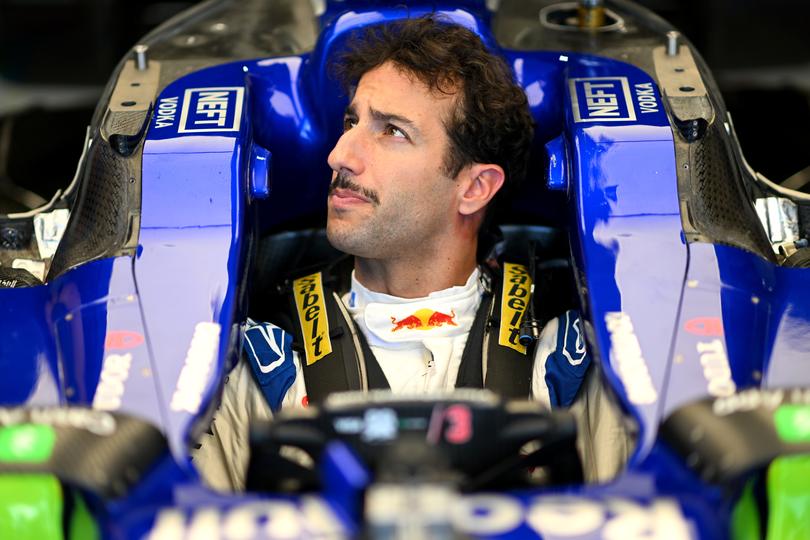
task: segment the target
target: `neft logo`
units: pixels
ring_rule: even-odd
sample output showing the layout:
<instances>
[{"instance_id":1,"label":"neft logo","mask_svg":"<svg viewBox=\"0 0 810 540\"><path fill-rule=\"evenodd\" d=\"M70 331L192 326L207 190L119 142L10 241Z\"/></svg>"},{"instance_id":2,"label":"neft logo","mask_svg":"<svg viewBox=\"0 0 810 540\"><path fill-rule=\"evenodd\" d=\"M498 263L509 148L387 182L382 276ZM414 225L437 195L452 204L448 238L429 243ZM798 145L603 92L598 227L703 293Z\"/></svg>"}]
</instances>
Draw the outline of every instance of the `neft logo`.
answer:
<instances>
[{"instance_id":1,"label":"neft logo","mask_svg":"<svg viewBox=\"0 0 810 540\"><path fill-rule=\"evenodd\" d=\"M633 121L637 119L632 102L632 97L627 77L592 77L590 78L574 78L569 80L574 118L574 122L590 122Z\"/></svg>"},{"instance_id":2,"label":"neft logo","mask_svg":"<svg viewBox=\"0 0 810 540\"><path fill-rule=\"evenodd\" d=\"M244 87L220 87L218 88L195 88L185 90L181 113L178 133L224 132L239 131L243 103Z\"/></svg>"}]
</instances>

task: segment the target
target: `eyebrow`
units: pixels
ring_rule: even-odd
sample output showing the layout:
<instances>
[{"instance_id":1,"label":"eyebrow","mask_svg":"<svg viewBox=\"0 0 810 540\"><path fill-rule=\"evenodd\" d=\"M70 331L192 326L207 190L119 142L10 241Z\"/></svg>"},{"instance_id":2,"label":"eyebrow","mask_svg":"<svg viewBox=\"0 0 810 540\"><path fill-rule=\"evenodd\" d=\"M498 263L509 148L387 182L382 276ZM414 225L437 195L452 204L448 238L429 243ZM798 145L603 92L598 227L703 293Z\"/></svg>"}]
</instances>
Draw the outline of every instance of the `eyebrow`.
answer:
<instances>
[{"instance_id":1,"label":"eyebrow","mask_svg":"<svg viewBox=\"0 0 810 540\"><path fill-rule=\"evenodd\" d=\"M388 123L393 122L407 127L416 134L420 134L420 131L412 120L400 115L377 110L373 108L369 108L370 114L375 121ZM346 109L345 114L356 117L358 116L354 105L350 104Z\"/></svg>"}]
</instances>

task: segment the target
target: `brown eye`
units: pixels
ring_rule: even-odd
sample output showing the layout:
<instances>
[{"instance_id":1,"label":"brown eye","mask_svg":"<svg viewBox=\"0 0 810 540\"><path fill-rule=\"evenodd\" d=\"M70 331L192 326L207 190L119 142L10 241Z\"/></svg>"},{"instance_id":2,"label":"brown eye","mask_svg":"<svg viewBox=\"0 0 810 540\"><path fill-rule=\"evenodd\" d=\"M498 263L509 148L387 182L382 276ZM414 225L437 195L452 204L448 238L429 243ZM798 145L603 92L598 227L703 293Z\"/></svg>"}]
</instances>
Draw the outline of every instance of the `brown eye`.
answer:
<instances>
[{"instance_id":1,"label":"brown eye","mask_svg":"<svg viewBox=\"0 0 810 540\"><path fill-rule=\"evenodd\" d=\"M352 128L356 126L357 122L355 118L349 117L344 117L343 124L343 131L345 132Z\"/></svg>"},{"instance_id":2,"label":"brown eye","mask_svg":"<svg viewBox=\"0 0 810 540\"><path fill-rule=\"evenodd\" d=\"M396 126L391 124L388 124L385 129L385 134L388 135L399 138L408 139L407 134L402 130Z\"/></svg>"}]
</instances>

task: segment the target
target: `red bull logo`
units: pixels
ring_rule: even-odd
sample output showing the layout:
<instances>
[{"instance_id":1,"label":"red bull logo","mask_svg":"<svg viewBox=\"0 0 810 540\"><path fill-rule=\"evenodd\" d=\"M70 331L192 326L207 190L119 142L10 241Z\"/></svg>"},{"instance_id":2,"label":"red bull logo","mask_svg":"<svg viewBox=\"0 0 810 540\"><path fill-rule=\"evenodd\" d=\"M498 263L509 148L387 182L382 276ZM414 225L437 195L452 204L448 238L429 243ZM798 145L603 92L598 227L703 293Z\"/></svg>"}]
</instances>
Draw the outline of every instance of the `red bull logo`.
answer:
<instances>
[{"instance_id":1,"label":"red bull logo","mask_svg":"<svg viewBox=\"0 0 810 540\"><path fill-rule=\"evenodd\" d=\"M394 326L391 330L392 332L404 329L427 330L445 325L457 326L455 320L455 313L452 309L450 315L429 309L419 309L411 315L399 320L391 316L391 321Z\"/></svg>"},{"instance_id":2,"label":"red bull logo","mask_svg":"<svg viewBox=\"0 0 810 540\"><path fill-rule=\"evenodd\" d=\"M688 319L684 325L685 330L693 334L704 336L723 336L723 328L722 319L717 317L697 317L699 318Z\"/></svg>"}]
</instances>

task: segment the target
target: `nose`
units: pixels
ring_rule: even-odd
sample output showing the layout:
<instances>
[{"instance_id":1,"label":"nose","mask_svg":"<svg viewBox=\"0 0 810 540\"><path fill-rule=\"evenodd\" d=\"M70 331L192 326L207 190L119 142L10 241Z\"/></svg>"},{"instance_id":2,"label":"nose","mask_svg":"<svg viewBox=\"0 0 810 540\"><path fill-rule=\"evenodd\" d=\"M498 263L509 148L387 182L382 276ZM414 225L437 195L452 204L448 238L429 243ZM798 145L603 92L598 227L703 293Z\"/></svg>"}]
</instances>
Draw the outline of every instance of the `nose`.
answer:
<instances>
[{"instance_id":1,"label":"nose","mask_svg":"<svg viewBox=\"0 0 810 540\"><path fill-rule=\"evenodd\" d=\"M328 163L331 169L336 172L343 170L347 171L356 176L362 174L364 167L364 143L359 129L355 127L344 132L338 140L328 157Z\"/></svg>"}]
</instances>

